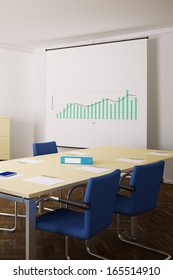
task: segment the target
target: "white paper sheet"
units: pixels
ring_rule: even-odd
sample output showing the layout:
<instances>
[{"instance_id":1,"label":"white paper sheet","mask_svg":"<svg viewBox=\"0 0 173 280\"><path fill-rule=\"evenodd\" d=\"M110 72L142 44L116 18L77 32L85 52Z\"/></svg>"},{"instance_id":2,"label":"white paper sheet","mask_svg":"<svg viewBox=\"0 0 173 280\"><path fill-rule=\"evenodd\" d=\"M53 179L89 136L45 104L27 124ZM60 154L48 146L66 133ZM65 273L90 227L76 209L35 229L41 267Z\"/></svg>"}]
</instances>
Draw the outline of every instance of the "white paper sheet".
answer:
<instances>
[{"instance_id":1,"label":"white paper sheet","mask_svg":"<svg viewBox=\"0 0 173 280\"><path fill-rule=\"evenodd\" d=\"M92 154L88 152L89 153L85 152L80 152L74 151L70 151L65 153L68 155L72 155L79 156L88 156Z\"/></svg>"},{"instance_id":2,"label":"white paper sheet","mask_svg":"<svg viewBox=\"0 0 173 280\"><path fill-rule=\"evenodd\" d=\"M144 162L146 160L134 158L120 158L115 161L127 162L130 163L134 163L138 164L139 162L139 164Z\"/></svg>"},{"instance_id":3,"label":"white paper sheet","mask_svg":"<svg viewBox=\"0 0 173 280\"><path fill-rule=\"evenodd\" d=\"M44 175L42 176L37 176L26 179L24 180L26 181L40 184L47 185L52 185L60 183L65 181L63 180L61 180L53 177L49 177Z\"/></svg>"},{"instance_id":4,"label":"white paper sheet","mask_svg":"<svg viewBox=\"0 0 173 280\"><path fill-rule=\"evenodd\" d=\"M105 172L109 170L108 168L97 167L91 166L82 166L84 167L76 168L83 171L85 171L99 173Z\"/></svg>"},{"instance_id":5,"label":"white paper sheet","mask_svg":"<svg viewBox=\"0 0 173 280\"><path fill-rule=\"evenodd\" d=\"M42 160L32 159L27 158L23 158L21 159L17 159L17 162L24 163L37 164L43 162Z\"/></svg>"},{"instance_id":6,"label":"white paper sheet","mask_svg":"<svg viewBox=\"0 0 173 280\"><path fill-rule=\"evenodd\" d=\"M147 154L153 155L164 156L169 156L172 155L164 152L148 152Z\"/></svg>"}]
</instances>

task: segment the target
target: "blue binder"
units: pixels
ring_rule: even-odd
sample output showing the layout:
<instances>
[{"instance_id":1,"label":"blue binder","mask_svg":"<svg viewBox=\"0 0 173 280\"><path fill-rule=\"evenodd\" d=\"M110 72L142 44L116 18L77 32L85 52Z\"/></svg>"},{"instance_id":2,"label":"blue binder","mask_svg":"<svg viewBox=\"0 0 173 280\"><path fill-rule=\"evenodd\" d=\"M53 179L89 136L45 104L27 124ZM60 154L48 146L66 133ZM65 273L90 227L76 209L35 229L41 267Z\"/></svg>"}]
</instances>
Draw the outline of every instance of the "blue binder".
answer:
<instances>
[{"instance_id":1,"label":"blue binder","mask_svg":"<svg viewBox=\"0 0 173 280\"><path fill-rule=\"evenodd\" d=\"M77 164L88 165L92 165L93 163L93 158L91 157L75 156L61 156L60 159L60 163L63 164Z\"/></svg>"}]
</instances>

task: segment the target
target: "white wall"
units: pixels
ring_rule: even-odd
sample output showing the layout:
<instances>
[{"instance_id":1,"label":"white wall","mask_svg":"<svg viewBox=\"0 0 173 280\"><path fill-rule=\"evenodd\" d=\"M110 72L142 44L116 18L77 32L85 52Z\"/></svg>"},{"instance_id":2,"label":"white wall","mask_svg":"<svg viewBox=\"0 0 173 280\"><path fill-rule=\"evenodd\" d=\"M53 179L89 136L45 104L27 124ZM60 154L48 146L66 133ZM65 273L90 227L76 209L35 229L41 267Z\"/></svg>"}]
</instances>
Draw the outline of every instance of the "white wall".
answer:
<instances>
[{"instance_id":1,"label":"white wall","mask_svg":"<svg viewBox=\"0 0 173 280\"><path fill-rule=\"evenodd\" d=\"M27 52L9 49L1 48L0 46L0 116L10 117L11 123L11 158L22 157L26 156L31 155L32 151L32 147L31 147L33 140L34 134L33 121L34 121L33 112L33 54Z\"/></svg>"},{"instance_id":2,"label":"white wall","mask_svg":"<svg viewBox=\"0 0 173 280\"><path fill-rule=\"evenodd\" d=\"M173 33L161 34L163 35L152 36L148 41L148 134L148 148L171 150L173 150ZM173 159L166 162L165 176L165 181L173 183Z\"/></svg>"},{"instance_id":3,"label":"white wall","mask_svg":"<svg viewBox=\"0 0 173 280\"><path fill-rule=\"evenodd\" d=\"M35 141L45 141L46 100L46 54L44 50L35 51L35 54L19 51L0 48L0 116L6 116L11 118L11 158L22 157L32 155L32 143ZM173 117L173 77L172 73L173 63L173 33L167 33L161 35L151 36L148 41L148 132L148 148L173 150L173 127L172 123ZM173 161L169 160L166 165L165 176L165 181L173 183Z\"/></svg>"},{"instance_id":4,"label":"white wall","mask_svg":"<svg viewBox=\"0 0 173 280\"><path fill-rule=\"evenodd\" d=\"M35 51L34 58L34 70L35 74L34 85L34 142L38 142L45 141L46 118L46 54L45 50L37 50L39 51Z\"/></svg>"}]
</instances>

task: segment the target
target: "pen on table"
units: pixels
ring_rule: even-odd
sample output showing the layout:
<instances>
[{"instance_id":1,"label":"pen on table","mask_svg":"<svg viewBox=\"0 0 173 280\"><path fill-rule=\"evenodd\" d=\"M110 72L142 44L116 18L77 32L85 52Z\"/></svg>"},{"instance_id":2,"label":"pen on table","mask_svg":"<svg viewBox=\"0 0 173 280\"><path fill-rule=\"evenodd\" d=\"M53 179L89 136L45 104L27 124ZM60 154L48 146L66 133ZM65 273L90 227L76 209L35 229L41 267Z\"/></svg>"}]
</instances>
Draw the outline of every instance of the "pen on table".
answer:
<instances>
[{"instance_id":1,"label":"pen on table","mask_svg":"<svg viewBox=\"0 0 173 280\"><path fill-rule=\"evenodd\" d=\"M46 175L42 175L40 176L51 178L57 178L54 176Z\"/></svg>"},{"instance_id":2,"label":"pen on table","mask_svg":"<svg viewBox=\"0 0 173 280\"><path fill-rule=\"evenodd\" d=\"M93 165L88 165L95 168L103 168L105 167Z\"/></svg>"},{"instance_id":3,"label":"pen on table","mask_svg":"<svg viewBox=\"0 0 173 280\"><path fill-rule=\"evenodd\" d=\"M137 160L143 160L145 159L134 158L130 158L128 159Z\"/></svg>"},{"instance_id":4,"label":"pen on table","mask_svg":"<svg viewBox=\"0 0 173 280\"><path fill-rule=\"evenodd\" d=\"M165 152L154 152L152 153L159 154L168 154Z\"/></svg>"}]
</instances>

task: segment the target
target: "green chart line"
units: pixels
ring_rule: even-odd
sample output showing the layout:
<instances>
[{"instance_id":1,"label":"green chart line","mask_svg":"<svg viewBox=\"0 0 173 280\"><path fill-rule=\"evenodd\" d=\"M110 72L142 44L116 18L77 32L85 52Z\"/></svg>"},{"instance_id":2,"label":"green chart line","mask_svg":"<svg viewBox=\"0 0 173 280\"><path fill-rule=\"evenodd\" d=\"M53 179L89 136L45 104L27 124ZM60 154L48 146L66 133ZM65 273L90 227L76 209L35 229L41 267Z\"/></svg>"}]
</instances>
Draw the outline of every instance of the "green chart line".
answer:
<instances>
[{"instance_id":1,"label":"green chart line","mask_svg":"<svg viewBox=\"0 0 173 280\"><path fill-rule=\"evenodd\" d=\"M59 119L63 120L64 119L68 120L72 119L80 120L84 119L87 120L128 120L130 121L139 119L138 118L138 99L136 95L129 94L129 90L126 90L126 94L122 97L118 96L116 100L112 100L108 98L102 98L100 101L88 104L88 105L77 103L68 102L61 111L56 113L56 118Z\"/></svg>"}]
</instances>

